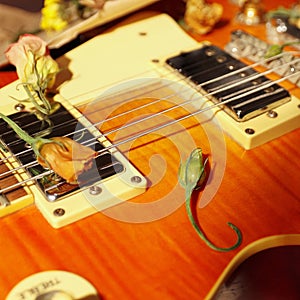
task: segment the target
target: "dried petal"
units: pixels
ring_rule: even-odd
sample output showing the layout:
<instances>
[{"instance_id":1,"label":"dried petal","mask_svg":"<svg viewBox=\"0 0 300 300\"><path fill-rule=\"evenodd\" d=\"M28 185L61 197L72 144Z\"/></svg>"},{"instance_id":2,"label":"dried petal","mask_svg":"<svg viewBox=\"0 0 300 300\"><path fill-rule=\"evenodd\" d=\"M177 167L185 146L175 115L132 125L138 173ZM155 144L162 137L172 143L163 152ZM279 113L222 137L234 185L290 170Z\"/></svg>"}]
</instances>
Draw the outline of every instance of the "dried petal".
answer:
<instances>
[{"instance_id":1,"label":"dried petal","mask_svg":"<svg viewBox=\"0 0 300 300\"><path fill-rule=\"evenodd\" d=\"M9 62L15 66L17 71L18 76L21 82L31 85L33 89L37 90L39 89L43 90L52 86L56 75L59 71L58 63L49 55L49 51L47 47L46 42L37 36L30 34L26 34L19 37L18 43L14 43L9 46L5 53L7 58Z\"/></svg>"},{"instance_id":2,"label":"dried petal","mask_svg":"<svg viewBox=\"0 0 300 300\"><path fill-rule=\"evenodd\" d=\"M54 137L52 143L43 144L39 150L38 161L43 167L50 168L57 174L63 178L69 183L76 183L79 175L88 170L92 167L92 160L96 154L91 148L84 146L77 142L69 138L65 137Z\"/></svg>"}]
</instances>

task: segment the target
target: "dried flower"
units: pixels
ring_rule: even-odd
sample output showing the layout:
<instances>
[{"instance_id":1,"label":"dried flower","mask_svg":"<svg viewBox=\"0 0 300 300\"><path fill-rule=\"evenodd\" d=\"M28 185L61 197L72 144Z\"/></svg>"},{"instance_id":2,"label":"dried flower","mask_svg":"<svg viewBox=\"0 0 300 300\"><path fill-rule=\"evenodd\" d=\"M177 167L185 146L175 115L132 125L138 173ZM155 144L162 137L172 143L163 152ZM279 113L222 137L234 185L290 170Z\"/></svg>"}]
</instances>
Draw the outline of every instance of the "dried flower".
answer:
<instances>
[{"instance_id":1,"label":"dried flower","mask_svg":"<svg viewBox=\"0 0 300 300\"><path fill-rule=\"evenodd\" d=\"M50 114L52 107L45 95L46 90L52 87L55 81L56 76L59 71L59 67L57 63L50 55L45 41L35 35L29 34L20 36L18 42L11 44L5 52L8 61L16 67L18 76L30 100L38 110L45 114Z\"/></svg>"},{"instance_id":2,"label":"dried flower","mask_svg":"<svg viewBox=\"0 0 300 300\"><path fill-rule=\"evenodd\" d=\"M48 31L60 31L66 28L68 24L75 20L79 18L87 18L96 11L103 9L104 5L107 0L44 0L44 6L41 11L42 15L40 25L41 29Z\"/></svg>"},{"instance_id":3,"label":"dried flower","mask_svg":"<svg viewBox=\"0 0 300 300\"><path fill-rule=\"evenodd\" d=\"M65 7L64 6L60 0L45 0L44 2L44 6L41 11L42 15L40 26L42 30L50 31L54 30L55 31L59 31L65 28L68 24L64 11Z\"/></svg>"},{"instance_id":4,"label":"dried flower","mask_svg":"<svg viewBox=\"0 0 300 300\"><path fill-rule=\"evenodd\" d=\"M77 177L85 171L90 169L92 166L92 160L95 156L95 151L88 147L86 147L69 138L65 137L55 137L51 139L53 143L47 143L42 146L39 151L38 161L43 167L50 168L57 174L63 178L69 183L77 183Z\"/></svg>"},{"instance_id":5,"label":"dried flower","mask_svg":"<svg viewBox=\"0 0 300 300\"><path fill-rule=\"evenodd\" d=\"M48 139L40 137L36 137L34 138L29 135L13 121L8 117L1 113L0 112L0 117L9 124L11 128L15 131L20 138L30 145L36 156L39 163L44 167L51 169L58 175L67 181L68 183L75 184L79 175L92 167L92 160L95 156L96 152L90 148L82 145L71 139L66 137L55 137Z\"/></svg>"},{"instance_id":6,"label":"dried flower","mask_svg":"<svg viewBox=\"0 0 300 300\"><path fill-rule=\"evenodd\" d=\"M294 45L299 44L300 44L300 41L291 41L293 42L288 42L281 45L275 44L270 46L267 50L265 56L266 59L273 57L282 53L285 47Z\"/></svg>"},{"instance_id":7,"label":"dried flower","mask_svg":"<svg viewBox=\"0 0 300 300\"><path fill-rule=\"evenodd\" d=\"M206 176L205 167L207 160L203 163L203 157L201 149L197 148L198 149L194 149L186 161L180 164L178 174L178 178L181 185L185 188L186 196L186 208L188 216L194 228L200 237L208 246L214 250L222 252L227 252L236 249L240 245L242 240L242 236L240 231L233 223L227 223L236 233L238 238L236 243L232 246L228 248L223 248L215 246L212 242L209 241L194 218L191 207L191 197L193 192L196 188L201 186L204 182Z\"/></svg>"}]
</instances>

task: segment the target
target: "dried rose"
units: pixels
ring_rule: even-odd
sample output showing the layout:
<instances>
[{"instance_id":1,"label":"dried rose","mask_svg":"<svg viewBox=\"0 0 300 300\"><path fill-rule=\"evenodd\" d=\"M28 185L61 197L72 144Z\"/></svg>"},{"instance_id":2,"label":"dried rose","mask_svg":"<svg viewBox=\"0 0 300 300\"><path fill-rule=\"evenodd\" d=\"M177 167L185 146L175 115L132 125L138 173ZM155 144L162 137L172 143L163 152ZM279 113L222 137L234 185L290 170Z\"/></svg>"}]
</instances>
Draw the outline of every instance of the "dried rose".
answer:
<instances>
[{"instance_id":1,"label":"dried rose","mask_svg":"<svg viewBox=\"0 0 300 300\"><path fill-rule=\"evenodd\" d=\"M29 34L25 34L20 37L17 43L11 44L6 51L6 56L9 62L15 66L17 71L18 76L30 100L37 109L46 115L51 113L52 109L50 102L45 95L45 90L51 88L55 81L56 76L59 71L59 67L57 63L50 55L45 41L35 35Z\"/></svg>"},{"instance_id":2,"label":"dried rose","mask_svg":"<svg viewBox=\"0 0 300 300\"><path fill-rule=\"evenodd\" d=\"M11 63L15 65L15 66L19 65L23 62L24 64L24 59L26 63L26 54L29 50L33 53L38 57L40 57L49 54L47 47L46 42L34 35L30 34L25 34L20 36L18 42L11 44L6 52L7 57Z\"/></svg>"},{"instance_id":3,"label":"dried rose","mask_svg":"<svg viewBox=\"0 0 300 300\"><path fill-rule=\"evenodd\" d=\"M95 156L96 152L90 148L82 145L71 139L66 137L54 137L52 143L46 143L41 146L39 150L39 156L37 157L38 161L43 167L50 168L57 174L63 178L69 183L76 183L78 176L84 172L92 167L92 160Z\"/></svg>"},{"instance_id":4,"label":"dried rose","mask_svg":"<svg viewBox=\"0 0 300 300\"><path fill-rule=\"evenodd\" d=\"M39 137L32 137L26 132L16 123L7 116L0 112L0 116L16 133L20 138L30 145L36 156L38 162L44 167L49 168L68 182L73 183L77 183L77 177L85 171L90 169L92 166L92 159L96 156L96 152L90 148L82 145L72 139L65 137L54 137L50 139Z\"/></svg>"},{"instance_id":5,"label":"dried rose","mask_svg":"<svg viewBox=\"0 0 300 300\"><path fill-rule=\"evenodd\" d=\"M24 83L32 85L32 88L36 90L39 89L46 90L44 89L52 87L56 74L60 71L57 62L50 56L49 51L47 47L46 42L37 36L30 34L26 34L21 36L20 35L18 42L11 44L8 48L5 53L8 61L16 67L17 73L20 80Z\"/></svg>"}]
</instances>

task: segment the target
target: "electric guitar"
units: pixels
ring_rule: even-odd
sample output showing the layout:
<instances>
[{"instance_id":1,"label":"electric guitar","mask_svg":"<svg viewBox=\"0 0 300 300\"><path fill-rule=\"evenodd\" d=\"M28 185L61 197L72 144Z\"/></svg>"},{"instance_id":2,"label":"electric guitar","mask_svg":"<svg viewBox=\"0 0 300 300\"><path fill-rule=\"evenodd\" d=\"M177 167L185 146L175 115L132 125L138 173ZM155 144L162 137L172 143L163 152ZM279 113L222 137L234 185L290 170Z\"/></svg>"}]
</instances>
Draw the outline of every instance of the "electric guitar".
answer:
<instances>
[{"instance_id":1,"label":"electric guitar","mask_svg":"<svg viewBox=\"0 0 300 300\"><path fill-rule=\"evenodd\" d=\"M237 266L249 256L262 250L279 246L300 245L299 198L299 124L300 118L297 73L279 74L297 66L297 55L278 70L270 59L270 64L249 62L254 57L238 58L231 53L230 36L219 38L230 30L246 44L256 38L253 27L230 24L203 38L188 35L168 14L143 13L72 50L57 60L62 68L57 80L57 94L54 99L61 105L59 111L43 121L10 98L24 98L17 81L0 89L1 111L10 116L32 134L67 135L95 149L98 153L94 169L76 185L70 185L62 180L52 181L51 170L45 170L36 164L29 150L1 123L2 150L1 155L1 232L0 295L3 300L20 281L40 272L59 270L75 273L89 281L95 288L100 299L211 299L220 297L219 289ZM199 238L188 220L185 208L185 193L178 181L178 167L194 148L201 148L209 163L206 185L193 193L192 202L195 217L208 238L220 247L227 248L236 242L236 236L227 223L231 222L242 231L242 243L237 249L223 253L211 249ZM53 277L17 291L8 299L36 299L40 294L57 289Z\"/></svg>"}]
</instances>

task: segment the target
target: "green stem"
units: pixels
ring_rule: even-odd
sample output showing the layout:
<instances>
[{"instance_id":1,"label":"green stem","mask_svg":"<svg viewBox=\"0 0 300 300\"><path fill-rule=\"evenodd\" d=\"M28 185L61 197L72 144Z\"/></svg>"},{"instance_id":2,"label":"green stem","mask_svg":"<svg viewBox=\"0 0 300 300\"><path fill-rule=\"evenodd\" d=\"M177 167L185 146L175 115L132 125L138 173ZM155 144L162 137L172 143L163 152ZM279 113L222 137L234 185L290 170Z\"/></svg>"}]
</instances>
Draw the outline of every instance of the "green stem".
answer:
<instances>
[{"instance_id":1,"label":"green stem","mask_svg":"<svg viewBox=\"0 0 300 300\"><path fill-rule=\"evenodd\" d=\"M191 207L191 195L187 195L186 200L186 208L188 216L193 226L197 233L204 242L212 249L221 252L228 252L234 250L238 247L239 247L242 241L242 235L240 230L233 224L229 222L227 223L229 227L230 227L236 232L237 236L237 241L233 246L226 248L219 247L215 245L210 241L207 238L200 228L193 216L192 210Z\"/></svg>"},{"instance_id":2,"label":"green stem","mask_svg":"<svg viewBox=\"0 0 300 300\"><path fill-rule=\"evenodd\" d=\"M39 105L34 96L27 85L28 84L23 84L23 86L25 90L31 101L36 108L37 109L44 114L47 115L49 114L49 110L47 109L46 109L40 105Z\"/></svg>"},{"instance_id":3,"label":"green stem","mask_svg":"<svg viewBox=\"0 0 300 300\"><path fill-rule=\"evenodd\" d=\"M288 42L281 45L282 49L287 46L292 46L293 45L300 44L300 41L290 41L292 42Z\"/></svg>"},{"instance_id":4,"label":"green stem","mask_svg":"<svg viewBox=\"0 0 300 300\"><path fill-rule=\"evenodd\" d=\"M51 105L48 100L45 96L43 91L40 88L37 92L40 100L41 100L46 108L46 109L48 113L47 113L48 115L51 110Z\"/></svg>"},{"instance_id":5,"label":"green stem","mask_svg":"<svg viewBox=\"0 0 300 300\"><path fill-rule=\"evenodd\" d=\"M39 98L42 102L46 109L48 113L47 114L51 111L51 105L46 97L45 98L44 92L41 88L42 84L40 75L37 69L37 64L35 64L34 67L34 72L37 79L38 90L36 92Z\"/></svg>"},{"instance_id":6,"label":"green stem","mask_svg":"<svg viewBox=\"0 0 300 300\"><path fill-rule=\"evenodd\" d=\"M32 149L36 156L37 157L41 156L39 151L44 144L49 143L53 143L54 141L50 139L39 137L32 137L20 127L12 120L8 117L0 112L0 116L15 132L20 138L30 145Z\"/></svg>"},{"instance_id":7,"label":"green stem","mask_svg":"<svg viewBox=\"0 0 300 300\"><path fill-rule=\"evenodd\" d=\"M0 112L0 115L3 120L10 125L11 128L16 132L19 137L27 143L31 145L35 142L36 139L32 137L28 134L13 121L8 117Z\"/></svg>"},{"instance_id":8,"label":"green stem","mask_svg":"<svg viewBox=\"0 0 300 300\"><path fill-rule=\"evenodd\" d=\"M181 185L185 188L185 197L186 201L185 203L188 217L192 225L201 239L211 248L214 250L222 252L227 252L235 249L241 245L242 239L242 235L239 229L232 223L228 223L228 226L232 228L236 232L237 236L237 242L233 246L226 248L219 247L213 244L205 235L196 221L193 215L191 205L191 197L193 192L197 187L201 186L204 181L206 176L205 169L206 165L208 161L207 157L203 164L203 159L202 152L201 148L195 148L189 156L185 163L181 163L179 168L178 175L179 181Z\"/></svg>"}]
</instances>

